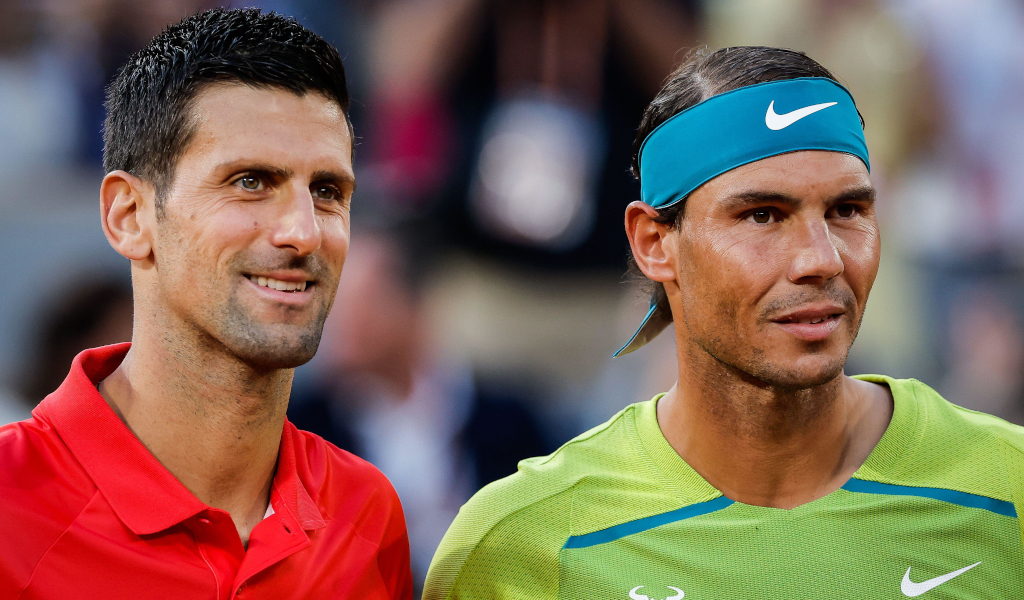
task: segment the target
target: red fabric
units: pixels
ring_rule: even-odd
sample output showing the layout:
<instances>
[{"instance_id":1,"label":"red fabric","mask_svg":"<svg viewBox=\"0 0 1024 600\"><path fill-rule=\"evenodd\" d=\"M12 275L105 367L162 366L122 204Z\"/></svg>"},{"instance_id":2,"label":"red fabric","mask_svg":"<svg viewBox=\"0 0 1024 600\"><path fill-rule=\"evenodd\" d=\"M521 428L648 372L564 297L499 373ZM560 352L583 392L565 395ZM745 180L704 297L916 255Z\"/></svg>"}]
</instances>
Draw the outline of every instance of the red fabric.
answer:
<instances>
[{"instance_id":1,"label":"red fabric","mask_svg":"<svg viewBox=\"0 0 1024 600\"><path fill-rule=\"evenodd\" d=\"M398 497L385 477L371 465L286 422L270 499L275 513L258 524L251 533L248 550L244 550L229 513L204 505L160 464L113 413L95 386L121 363L129 343L85 351L76 358L65 382L36 408L31 419L0 427L0 598L39 599L143 598L150 599L215 598L307 598L412 599L407 533Z\"/></svg>"}]
</instances>

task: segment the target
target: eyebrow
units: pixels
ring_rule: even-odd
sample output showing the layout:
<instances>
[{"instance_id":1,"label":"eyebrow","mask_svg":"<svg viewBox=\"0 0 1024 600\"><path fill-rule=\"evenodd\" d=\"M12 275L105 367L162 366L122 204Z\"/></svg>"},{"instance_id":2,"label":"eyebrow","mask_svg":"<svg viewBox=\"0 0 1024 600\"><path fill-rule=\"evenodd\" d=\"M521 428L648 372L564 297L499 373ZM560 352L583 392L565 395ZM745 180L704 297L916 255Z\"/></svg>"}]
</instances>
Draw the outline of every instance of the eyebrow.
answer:
<instances>
[{"instance_id":1,"label":"eyebrow","mask_svg":"<svg viewBox=\"0 0 1024 600\"><path fill-rule=\"evenodd\" d=\"M265 163L244 161L225 162L216 167L217 171L233 172L248 171L270 174L276 178L289 179L295 175L294 170ZM311 182L325 181L349 184L355 191L356 183L354 176L348 173L341 173L325 169L321 169L314 172L311 178Z\"/></svg>"},{"instance_id":2,"label":"eyebrow","mask_svg":"<svg viewBox=\"0 0 1024 600\"><path fill-rule=\"evenodd\" d=\"M318 170L313 173L311 180L312 182L327 181L340 184L347 184L351 186L351 190L354 192L356 188L356 181L353 175L348 173L340 173L329 170Z\"/></svg>"},{"instance_id":3,"label":"eyebrow","mask_svg":"<svg viewBox=\"0 0 1024 600\"><path fill-rule=\"evenodd\" d=\"M294 171L290 169L279 167L269 164L244 160L239 160L219 164L214 170L216 172L228 172L232 173L244 171L249 171L265 173L281 178L289 178L294 175Z\"/></svg>"},{"instance_id":4,"label":"eyebrow","mask_svg":"<svg viewBox=\"0 0 1024 600\"><path fill-rule=\"evenodd\" d=\"M745 206L772 204L796 207L804 202L801 198L782 192L751 190L732 195L720 201L726 210L741 209ZM862 202L875 202L876 192L872 186L859 186L844 191L826 200L826 205L830 207L847 202L857 201Z\"/></svg>"}]
</instances>

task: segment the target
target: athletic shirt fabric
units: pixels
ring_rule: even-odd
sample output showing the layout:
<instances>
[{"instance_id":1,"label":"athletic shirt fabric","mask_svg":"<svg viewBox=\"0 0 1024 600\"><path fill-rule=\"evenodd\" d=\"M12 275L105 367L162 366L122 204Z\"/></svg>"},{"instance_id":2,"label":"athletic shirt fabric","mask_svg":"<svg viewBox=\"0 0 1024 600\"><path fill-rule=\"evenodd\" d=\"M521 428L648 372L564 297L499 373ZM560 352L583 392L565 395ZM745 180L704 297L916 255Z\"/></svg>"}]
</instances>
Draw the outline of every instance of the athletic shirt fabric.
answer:
<instances>
[{"instance_id":1,"label":"athletic shirt fabric","mask_svg":"<svg viewBox=\"0 0 1024 600\"><path fill-rule=\"evenodd\" d=\"M606 423L579 436L549 456L522 461L516 474L483 488L461 510L434 557L425 586L424 600L491 598L665 599L871 599L915 597L953 599L1024 599L1024 529L1016 515L1024 511L1024 430L994 417L957 407L918 381L870 375L858 378L888 385L895 400L892 422L866 461L840 490L791 510L760 507L730 501L688 466L668 444L657 423L655 399L627 407Z\"/></svg>"},{"instance_id":2,"label":"athletic shirt fabric","mask_svg":"<svg viewBox=\"0 0 1024 600\"><path fill-rule=\"evenodd\" d=\"M412 600L413 592L406 527L398 497L386 478L373 466L284 421L267 516L253 528L245 548L230 513L204 504L163 466L112 410L95 386L117 369L129 349L130 343L85 350L76 357L65 382L38 405L30 419L0 427L0 600L86 600L135 599L156 600L311 599Z\"/></svg>"}]
</instances>

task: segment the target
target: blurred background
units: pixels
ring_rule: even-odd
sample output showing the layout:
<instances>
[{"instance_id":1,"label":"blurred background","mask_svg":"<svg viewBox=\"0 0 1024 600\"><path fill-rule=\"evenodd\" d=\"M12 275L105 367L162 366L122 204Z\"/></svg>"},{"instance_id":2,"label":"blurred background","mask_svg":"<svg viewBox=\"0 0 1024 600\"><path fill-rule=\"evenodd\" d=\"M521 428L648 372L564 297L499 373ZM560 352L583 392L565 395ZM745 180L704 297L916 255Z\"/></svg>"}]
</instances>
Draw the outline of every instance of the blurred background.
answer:
<instances>
[{"instance_id":1,"label":"blurred background","mask_svg":"<svg viewBox=\"0 0 1024 600\"><path fill-rule=\"evenodd\" d=\"M290 413L293 421L372 461L393 480L407 511L417 581L421 581L433 550L460 505L481 485L512 472L518 459L548 452L627 405L669 388L675 372L673 339L667 334L639 352L611 360L645 312L646 303L623 277L628 249L621 222L624 208L639 192L627 169L639 116L666 76L691 48L758 44L801 49L833 71L853 93L864 116L883 228L883 263L847 373L874 372L921 379L958 404L1024 423L1024 5L1013 0L282 0L254 4L293 16L337 45L347 64L358 143L353 245L321 349L314 361L298 370ZM34 405L61 382L74 355L83 348L129 339L132 319L128 263L107 246L98 222L103 88L123 61L169 23L216 3L186 0L0 0L0 255L0 388L0 423L25 418Z\"/></svg>"}]
</instances>

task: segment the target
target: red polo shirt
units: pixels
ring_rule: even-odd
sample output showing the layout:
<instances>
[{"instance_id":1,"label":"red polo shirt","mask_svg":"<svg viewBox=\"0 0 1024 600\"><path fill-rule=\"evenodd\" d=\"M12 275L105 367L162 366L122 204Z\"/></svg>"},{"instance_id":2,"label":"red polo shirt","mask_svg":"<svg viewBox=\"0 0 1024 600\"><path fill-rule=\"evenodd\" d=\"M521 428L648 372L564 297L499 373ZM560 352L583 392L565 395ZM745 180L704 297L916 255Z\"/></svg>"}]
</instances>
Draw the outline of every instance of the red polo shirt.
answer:
<instances>
[{"instance_id":1,"label":"red polo shirt","mask_svg":"<svg viewBox=\"0 0 1024 600\"><path fill-rule=\"evenodd\" d=\"M150 599L307 598L412 599L407 533L398 497L385 477L371 465L285 422L271 495L273 512L252 529L248 550L244 549L229 513L205 505L172 476L122 423L99 394L95 385L115 370L127 352L129 343L85 351L75 359L66 381L37 407L29 420L0 427L0 599L141 598Z\"/></svg>"}]
</instances>

